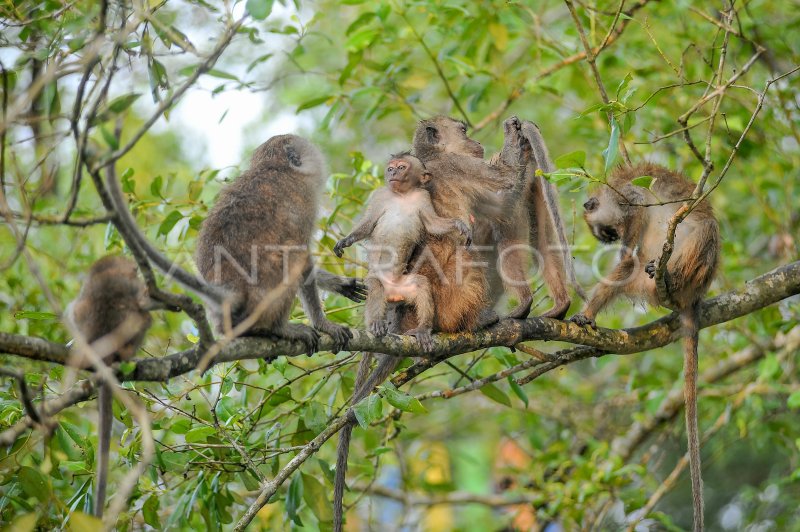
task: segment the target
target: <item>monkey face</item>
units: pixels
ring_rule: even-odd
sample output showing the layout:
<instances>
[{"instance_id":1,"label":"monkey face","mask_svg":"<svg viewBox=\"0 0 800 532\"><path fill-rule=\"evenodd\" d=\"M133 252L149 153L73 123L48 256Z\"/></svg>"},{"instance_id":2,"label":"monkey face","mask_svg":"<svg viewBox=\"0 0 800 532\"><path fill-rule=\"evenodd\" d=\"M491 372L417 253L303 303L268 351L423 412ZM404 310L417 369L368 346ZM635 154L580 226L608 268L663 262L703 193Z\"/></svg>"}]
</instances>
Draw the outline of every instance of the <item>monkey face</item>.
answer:
<instances>
[{"instance_id":1,"label":"monkey face","mask_svg":"<svg viewBox=\"0 0 800 532\"><path fill-rule=\"evenodd\" d=\"M465 155L480 158L484 158L484 149L482 145L467 135L467 127L466 123L447 117L440 116L424 121L420 126L425 128L425 132L424 139L428 144L440 146L443 151Z\"/></svg>"},{"instance_id":2,"label":"monkey face","mask_svg":"<svg viewBox=\"0 0 800 532\"><path fill-rule=\"evenodd\" d=\"M624 217L624 213L617 202L612 200L604 190L595 196L590 197L588 201L584 203L584 218L594 237L606 244L613 243L621 238Z\"/></svg>"},{"instance_id":3,"label":"monkey face","mask_svg":"<svg viewBox=\"0 0 800 532\"><path fill-rule=\"evenodd\" d=\"M403 194L426 183L430 177L429 173L425 172L422 163L415 157L405 154L401 156L394 158L388 162L385 171L385 181L392 191L399 194Z\"/></svg>"}]
</instances>

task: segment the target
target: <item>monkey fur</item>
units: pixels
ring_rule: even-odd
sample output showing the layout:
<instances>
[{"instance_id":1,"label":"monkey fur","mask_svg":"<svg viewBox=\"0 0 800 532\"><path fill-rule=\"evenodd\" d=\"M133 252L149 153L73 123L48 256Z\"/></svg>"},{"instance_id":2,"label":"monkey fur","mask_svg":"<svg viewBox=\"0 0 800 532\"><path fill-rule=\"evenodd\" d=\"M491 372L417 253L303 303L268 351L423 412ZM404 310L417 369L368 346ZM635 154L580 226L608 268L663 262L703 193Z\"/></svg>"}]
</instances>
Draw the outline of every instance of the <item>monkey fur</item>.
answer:
<instances>
[{"instance_id":1,"label":"monkey fur","mask_svg":"<svg viewBox=\"0 0 800 532\"><path fill-rule=\"evenodd\" d=\"M364 239L369 239L368 256L369 273L366 280L368 291L365 319L371 333L380 337L387 333L388 325L386 319L387 303L402 301L415 308L417 327L405 333L416 337L427 352L432 346L431 332L433 327L434 309L428 279L416 273L406 273L406 266L413 250L421 241L425 234L443 236L456 232L465 237L467 247L471 241L471 232L467 224L456 218L441 218L435 213L428 191L423 187L432 177L417 158L406 152L393 157L387 164L385 172L386 186L377 190L370 199L365 214L350 234L338 242L333 251L341 258L344 248Z\"/></svg>"},{"instance_id":2,"label":"monkey fur","mask_svg":"<svg viewBox=\"0 0 800 532\"><path fill-rule=\"evenodd\" d=\"M660 166L646 163L631 167L616 168L606 186L584 204L584 217L594 236L603 243L621 242L622 248L619 261L609 276L595 288L583 311L571 319L577 324L595 326L594 317L617 296L646 301L653 306L666 305L660 298L654 279L656 264L661 254L669 221L681 205L680 200L691 198L696 185L683 176ZM667 264L665 283L675 310L680 313L684 337L684 397L694 515L694 531L702 530L704 526L702 482L697 415L697 387L698 343L697 306L706 293L717 271L720 253L720 230L711 206L705 199L697 205L677 227L673 252ZM634 185L630 182L638 176L652 176L654 180L649 189Z\"/></svg>"},{"instance_id":3,"label":"monkey fur","mask_svg":"<svg viewBox=\"0 0 800 532\"><path fill-rule=\"evenodd\" d=\"M141 344L145 334L151 323L151 318L147 309L150 303L145 284L138 277L136 264L131 260L117 256L106 256L93 264L78 296L67 308L65 316L90 344L104 337L112 335L115 344L119 346L115 352L106 356L103 361L108 364L131 359ZM98 462L95 487L94 512L97 517L102 517L104 508L108 476L110 439L112 423L112 384L100 383L98 390ZM87 365L81 360L80 367Z\"/></svg>"},{"instance_id":4,"label":"monkey fur","mask_svg":"<svg viewBox=\"0 0 800 532\"><path fill-rule=\"evenodd\" d=\"M414 146L418 160L431 175L429 185L435 213L443 218L461 222L458 226L467 226L473 218L473 212L480 216L498 217L512 209L526 184L525 175L519 164L525 145L517 127L506 127L504 146L496 164L483 161L483 146L465 135L466 127L463 123L444 117L437 117L420 123L415 134ZM487 306L487 285L484 271L473 262L474 254L455 243L452 238L428 230L408 261L411 271L428 280L433 302L435 330L453 332L476 329L479 325L481 311ZM374 371L368 372L372 356L365 356L359 364L351 403L355 404L366 396L379 384L387 379L402 360L398 357L381 356ZM352 420L342 429L337 449L337 462L334 486L334 531L341 532L343 521L343 499L349 447L353 426ZM388 332L408 334L421 326L419 317L403 302L394 308L396 317L388 325ZM443 151L431 142L443 138L460 151L455 154ZM420 155L430 162L421 162ZM460 154L469 152L469 158ZM428 141L420 140L423 134Z\"/></svg>"},{"instance_id":5,"label":"monkey fur","mask_svg":"<svg viewBox=\"0 0 800 532\"><path fill-rule=\"evenodd\" d=\"M322 154L310 141L294 135L280 135L271 138L255 150L249 168L222 191L200 230L195 257L198 268L206 282L230 294L231 325L235 326L254 313L260 313L248 334L263 335L302 342L310 356L317 350L320 330L334 339L334 352L344 349L352 335L347 327L330 322L323 312L317 288L316 274L309 246L317 216L319 200L326 176ZM314 328L289 322L289 315L297 293ZM215 309L214 320L221 331L224 320L222 309ZM267 298L268 304L261 303Z\"/></svg>"}]
</instances>

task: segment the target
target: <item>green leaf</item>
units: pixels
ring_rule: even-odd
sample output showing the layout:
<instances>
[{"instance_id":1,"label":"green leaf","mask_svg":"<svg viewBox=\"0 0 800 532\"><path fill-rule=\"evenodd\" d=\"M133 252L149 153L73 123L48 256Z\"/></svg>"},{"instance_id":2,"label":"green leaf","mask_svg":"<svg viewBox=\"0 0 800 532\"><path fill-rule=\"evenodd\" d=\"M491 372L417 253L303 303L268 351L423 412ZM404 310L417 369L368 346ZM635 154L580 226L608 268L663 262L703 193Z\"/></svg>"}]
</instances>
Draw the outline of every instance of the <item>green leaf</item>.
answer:
<instances>
[{"instance_id":1,"label":"green leaf","mask_svg":"<svg viewBox=\"0 0 800 532\"><path fill-rule=\"evenodd\" d=\"M103 530L102 520L96 517L80 512L73 512L69 517L68 531L73 532L99 532Z\"/></svg>"},{"instance_id":2,"label":"green leaf","mask_svg":"<svg viewBox=\"0 0 800 532\"><path fill-rule=\"evenodd\" d=\"M160 174L153 179L150 185L150 191L153 196L162 197L161 193L161 189L163 185L163 178Z\"/></svg>"},{"instance_id":3,"label":"green leaf","mask_svg":"<svg viewBox=\"0 0 800 532\"><path fill-rule=\"evenodd\" d=\"M619 85L616 92L616 99L620 101L620 94L624 92L632 80L632 75L629 71Z\"/></svg>"},{"instance_id":4,"label":"green leaf","mask_svg":"<svg viewBox=\"0 0 800 532\"><path fill-rule=\"evenodd\" d=\"M208 437L217 433L214 427L205 426L201 426L192 429L187 432L185 436L186 443L202 443L206 442Z\"/></svg>"},{"instance_id":5,"label":"green leaf","mask_svg":"<svg viewBox=\"0 0 800 532\"><path fill-rule=\"evenodd\" d=\"M527 408L529 404L529 400L523 389L510 374L508 377L508 381L510 385L511 389L518 398L524 403Z\"/></svg>"},{"instance_id":6,"label":"green leaf","mask_svg":"<svg viewBox=\"0 0 800 532\"><path fill-rule=\"evenodd\" d=\"M326 428L327 424L327 417L323 405L318 402L312 401L305 408L303 417L305 421L306 426L316 434L318 434Z\"/></svg>"},{"instance_id":7,"label":"green leaf","mask_svg":"<svg viewBox=\"0 0 800 532\"><path fill-rule=\"evenodd\" d=\"M480 388L480 392L489 398L505 406L511 407L511 401L509 397L492 383L488 383Z\"/></svg>"},{"instance_id":8,"label":"green leaf","mask_svg":"<svg viewBox=\"0 0 800 532\"><path fill-rule=\"evenodd\" d=\"M618 143L619 139L619 126L615 118L611 117L611 132L608 147L602 152L605 160L605 172L607 173L611 169L615 162L617 157L619 147Z\"/></svg>"},{"instance_id":9,"label":"green leaf","mask_svg":"<svg viewBox=\"0 0 800 532\"><path fill-rule=\"evenodd\" d=\"M652 184L656 179L651 176L641 176L632 180L631 183L636 186L649 189Z\"/></svg>"},{"instance_id":10,"label":"green leaf","mask_svg":"<svg viewBox=\"0 0 800 532\"><path fill-rule=\"evenodd\" d=\"M297 107L296 112L298 112L318 106L330 100L334 96L328 95L318 97L307 101L301 104Z\"/></svg>"},{"instance_id":11,"label":"green leaf","mask_svg":"<svg viewBox=\"0 0 800 532\"><path fill-rule=\"evenodd\" d=\"M18 320L23 319L34 320L38 321L43 320L58 320L58 315L49 312L27 311L20 311L14 313L14 318Z\"/></svg>"},{"instance_id":12,"label":"green leaf","mask_svg":"<svg viewBox=\"0 0 800 532\"><path fill-rule=\"evenodd\" d=\"M586 153L580 150L567 153L557 158L554 163L557 168L573 168L577 167L581 168L585 167Z\"/></svg>"},{"instance_id":13,"label":"green leaf","mask_svg":"<svg viewBox=\"0 0 800 532\"><path fill-rule=\"evenodd\" d=\"M301 475L295 475L290 483L285 502L286 510L289 519L299 526L303 526L297 514L303 495L303 480Z\"/></svg>"},{"instance_id":14,"label":"green leaf","mask_svg":"<svg viewBox=\"0 0 800 532\"><path fill-rule=\"evenodd\" d=\"M143 505L142 512L145 523L157 530L161 528L158 513L160 502L158 496L154 494L147 499Z\"/></svg>"},{"instance_id":15,"label":"green leaf","mask_svg":"<svg viewBox=\"0 0 800 532\"><path fill-rule=\"evenodd\" d=\"M787 406L792 409L796 409L800 408L800 391L794 391L788 398L787 402Z\"/></svg>"},{"instance_id":16,"label":"green leaf","mask_svg":"<svg viewBox=\"0 0 800 532\"><path fill-rule=\"evenodd\" d=\"M394 407L406 412L421 413L426 413L427 409L415 398L398 390L393 384L389 383L381 387L384 398Z\"/></svg>"},{"instance_id":17,"label":"green leaf","mask_svg":"<svg viewBox=\"0 0 800 532\"><path fill-rule=\"evenodd\" d=\"M113 133L109 131L106 127L100 125L99 130L103 139L106 143L111 149L116 150L119 148L119 141Z\"/></svg>"},{"instance_id":18,"label":"green leaf","mask_svg":"<svg viewBox=\"0 0 800 532\"><path fill-rule=\"evenodd\" d=\"M256 20L263 20L267 18L271 12L274 0L247 0L245 7L247 12Z\"/></svg>"},{"instance_id":19,"label":"green leaf","mask_svg":"<svg viewBox=\"0 0 800 532\"><path fill-rule=\"evenodd\" d=\"M171 212L170 212L160 225L157 232L157 236L163 235L167 235L174 227L179 221L183 219L183 214L176 210Z\"/></svg>"},{"instance_id":20,"label":"green leaf","mask_svg":"<svg viewBox=\"0 0 800 532\"><path fill-rule=\"evenodd\" d=\"M333 517L331 505L328 500L328 489L314 477L308 474L302 473L303 495L303 499L312 512L320 523L328 523L333 521Z\"/></svg>"},{"instance_id":21,"label":"green leaf","mask_svg":"<svg viewBox=\"0 0 800 532\"><path fill-rule=\"evenodd\" d=\"M360 402L354 406L354 414L360 426L366 429L374 421L380 418L382 414L382 405L381 396L373 394L359 401Z\"/></svg>"},{"instance_id":22,"label":"green leaf","mask_svg":"<svg viewBox=\"0 0 800 532\"><path fill-rule=\"evenodd\" d=\"M118 114L124 111L132 105L142 94L136 93L131 93L116 98L109 102L108 106L108 110L114 113Z\"/></svg>"},{"instance_id":23,"label":"green leaf","mask_svg":"<svg viewBox=\"0 0 800 532\"><path fill-rule=\"evenodd\" d=\"M47 502L49 498L50 492L46 476L37 469L27 466L22 466L17 475L21 488L26 495L35 497L43 502Z\"/></svg>"},{"instance_id":24,"label":"green leaf","mask_svg":"<svg viewBox=\"0 0 800 532\"><path fill-rule=\"evenodd\" d=\"M175 421L170 427L170 431L176 434L186 434L191 428L191 421L187 418L180 418Z\"/></svg>"},{"instance_id":25,"label":"green leaf","mask_svg":"<svg viewBox=\"0 0 800 532\"><path fill-rule=\"evenodd\" d=\"M38 518L37 514L33 513L28 513L15 518L5 530L8 532L32 532L35 528Z\"/></svg>"},{"instance_id":26,"label":"green leaf","mask_svg":"<svg viewBox=\"0 0 800 532\"><path fill-rule=\"evenodd\" d=\"M291 391L289 387L285 387L276 391L270 398L267 402L269 406L277 406L287 401L292 400Z\"/></svg>"},{"instance_id":27,"label":"green leaf","mask_svg":"<svg viewBox=\"0 0 800 532\"><path fill-rule=\"evenodd\" d=\"M231 80L235 81L239 81L238 77L232 74L216 69L210 69L205 73L218 78Z\"/></svg>"}]
</instances>

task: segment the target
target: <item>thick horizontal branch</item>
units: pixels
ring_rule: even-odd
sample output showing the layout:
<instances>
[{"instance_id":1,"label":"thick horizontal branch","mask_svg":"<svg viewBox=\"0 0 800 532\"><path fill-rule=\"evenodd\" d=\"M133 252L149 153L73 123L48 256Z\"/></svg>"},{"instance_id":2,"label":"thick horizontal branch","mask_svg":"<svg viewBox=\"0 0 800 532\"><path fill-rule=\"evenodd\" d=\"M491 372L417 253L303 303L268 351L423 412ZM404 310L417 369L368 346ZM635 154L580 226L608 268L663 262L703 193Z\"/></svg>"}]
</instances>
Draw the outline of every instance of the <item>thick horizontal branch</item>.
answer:
<instances>
[{"instance_id":1,"label":"thick horizontal branch","mask_svg":"<svg viewBox=\"0 0 800 532\"><path fill-rule=\"evenodd\" d=\"M680 322L677 314L673 313L644 326L618 330L582 327L569 322L537 317L524 320L505 320L490 328L475 333L441 334L435 335L435 347L428 357L432 363L460 354L494 346L512 346L525 341L559 341L592 347L608 353L628 354L646 351L669 344L680 337ZM702 303L699 311L700 327L705 328L746 315L800 292L800 260L776 269L748 282L741 288L710 299ZM260 359L271 360L281 355L296 356L303 354L304 348L298 343L253 337L244 337L232 341L214 360L214 364L246 359ZM193 350L187 350L160 358L138 359L133 373L123 376L124 381L165 381L194 370L203 353ZM32 359L63 364L67 358L68 352L65 346L40 339L4 333L0 333L0 352L17 355ZM355 330L348 350L375 352L402 357L420 356L419 348L414 338L404 336L390 335L379 339L361 330ZM331 349L333 342L329 337L323 336L320 350Z\"/></svg>"}]
</instances>

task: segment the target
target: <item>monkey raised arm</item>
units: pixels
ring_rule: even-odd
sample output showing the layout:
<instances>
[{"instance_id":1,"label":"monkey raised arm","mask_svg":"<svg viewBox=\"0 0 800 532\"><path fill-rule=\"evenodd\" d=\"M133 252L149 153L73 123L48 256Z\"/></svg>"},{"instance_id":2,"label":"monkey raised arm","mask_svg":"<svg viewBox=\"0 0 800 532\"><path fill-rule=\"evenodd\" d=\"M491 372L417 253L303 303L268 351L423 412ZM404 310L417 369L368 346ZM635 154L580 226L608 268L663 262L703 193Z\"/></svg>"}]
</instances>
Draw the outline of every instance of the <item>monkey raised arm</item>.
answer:
<instances>
[{"instance_id":1,"label":"monkey raised arm","mask_svg":"<svg viewBox=\"0 0 800 532\"><path fill-rule=\"evenodd\" d=\"M368 238L372 233L376 225L383 213L383 207L388 199L387 195L391 193L385 187L377 190L369 200L365 214L353 229L349 235L337 242L333 249L337 257L342 257L344 249L351 246L355 243Z\"/></svg>"},{"instance_id":2,"label":"monkey raised arm","mask_svg":"<svg viewBox=\"0 0 800 532\"><path fill-rule=\"evenodd\" d=\"M420 218L427 233L438 236L447 234L453 231L456 231L465 238L465 246L470 247L472 240L472 232L469 226L461 220L454 218L444 218L437 215L433 207L429 196L426 191L425 199L421 203L419 214Z\"/></svg>"}]
</instances>

